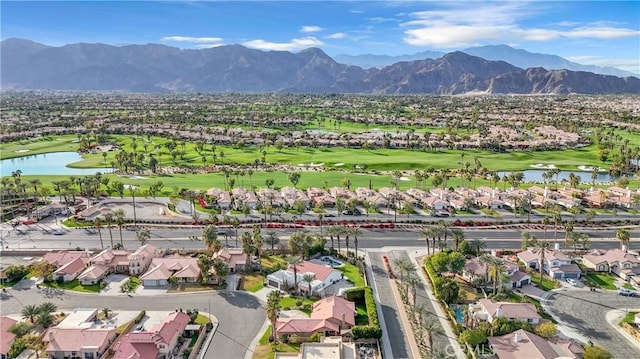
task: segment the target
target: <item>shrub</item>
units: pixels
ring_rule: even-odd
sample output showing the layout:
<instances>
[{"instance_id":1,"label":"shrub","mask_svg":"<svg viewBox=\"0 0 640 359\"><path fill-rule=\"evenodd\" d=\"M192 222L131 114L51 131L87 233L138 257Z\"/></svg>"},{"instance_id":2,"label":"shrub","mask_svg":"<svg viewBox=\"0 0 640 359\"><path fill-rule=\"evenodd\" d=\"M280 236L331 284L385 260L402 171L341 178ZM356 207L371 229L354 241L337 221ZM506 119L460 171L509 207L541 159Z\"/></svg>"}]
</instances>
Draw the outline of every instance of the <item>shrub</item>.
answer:
<instances>
[{"instance_id":1,"label":"shrub","mask_svg":"<svg viewBox=\"0 0 640 359\"><path fill-rule=\"evenodd\" d=\"M380 327L381 326L368 325L364 326L355 326L351 328L352 334L354 339L369 338L374 338L379 339L382 335L382 331Z\"/></svg>"},{"instance_id":2,"label":"shrub","mask_svg":"<svg viewBox=\"0 0 640 359\"><path fill-rule=\"evenodd\" d=\"M351 288L345 291L344 292L344 298L348 300L357 303L364 303L364 299L365 287L354 287L356 288Z\"/></svg>"},{"instance_id":3,"label":"shrub","mask_svg":"<svg viewBox=\"0 0 640 359\"><path fill-rule=\"evenodd\" d=\"M295 305L299 307L302 306L303 302L301 299L297 299L299 300L296 300Z\"/></svg>"}]
</instances>

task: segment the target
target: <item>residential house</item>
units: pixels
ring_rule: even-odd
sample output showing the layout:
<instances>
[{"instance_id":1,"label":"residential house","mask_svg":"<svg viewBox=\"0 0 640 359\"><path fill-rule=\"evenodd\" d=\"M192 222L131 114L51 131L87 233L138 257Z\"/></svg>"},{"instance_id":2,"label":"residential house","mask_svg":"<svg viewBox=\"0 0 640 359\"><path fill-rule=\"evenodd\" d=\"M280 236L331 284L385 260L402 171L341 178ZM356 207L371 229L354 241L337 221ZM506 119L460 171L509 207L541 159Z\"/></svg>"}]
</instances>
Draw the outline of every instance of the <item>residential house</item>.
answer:
<instances>
[{"instance_id":1,"label":"residential house","mask_svg":"<svg viewBox=\"0 0 640 359\"><path fill-rule=\"evenodd\" d=\"M488 267L486 262L479 257L475 257L467 261L463 267L461 277L468 282L473 282L479 278L485 278L488 282L490 279L489 272L490 268ZM525 272L521 272L517 264L510 261L502 261L505 268L505 273L510 276L510 281L503 284L506 286L516 288L521 288L523 285L530 284L531 280L531 276Z\"/></svg>"},{"instance_id":2,"label":"residential house","mask_svg":"<svg viewBox=\"0 0 640 359\"><path fill-rule=\"evenodd\" d=\"M498 198L489 196L479 196L475 198L474 199L474 203L477 207L481 208L492 209L500 209L504 207L504 201Z\"/></svg>"},{"instance_id":3,"label":"residential house","mask_svg":"<svg viewBox=\"0 0 640 359\"><path fill-rule=\"evenodd\" d=\"M255 193L246 189L242 187L236 187L232 189L233 207L239 210L245 205L252 209L257 209L258 205L258 199Z\"/></svg>"},{"instance_id":4,"label":"residential house","mask_svg":"<svg viewBox=\"0 0 640 359\"><path fill-rule=\"evenodd\" d=\"M356 194L348 189L343 187L338 187L336 186L329 189L329 194L335 198L341 197L345 199L346 203L350 200L354 199L358 200Z\"/></svg>"},{"instance_id":5,"label":"residential house","mask_svg":"<svg viewBox=\"0 0 640 359\"><path fill-rule=\"evenodd\" d=\"M78 257L63 265L55 270L52 275L53 280L62 280L65 282L69 282L75 280L86 268L88 258L84 257Z\"/></svg>"},{"instance_id":6,"label":"residential house","mask_svg":"<svg viewBox=\"0 0 640 359\"><path fill-rule=\"evenodd\" d=\"M477 321L486 321L490 323L494 321L497 318L505 318L511 321L520 321L535 325L539 324L542 319L538 313L535 305L528 303L496 302L490 299L481 299L476 303L469 306L469 313L471 318Z\"/></svg>"},{"instance_id":7,"label":"residential house","mask_svg":"<svg viewBox=\"0 0 640 359\"><path fill-rule=\"evenodd\" d=\"M55 327L47 329L42 338L47 354L48 358L62 359L69 358L97 359L102 357L109 346L117 337L117 330L115 327L103 328L62 328Z\"/></svg>"},{"instance_id":8,"label":"residential house","mask_svg":"<svg viewBox=\"0 0 640 359\"><path fill-rule=\"evenodd\" d=\"M163 253L160 249L150 244L145 244L137 249L134 253L130 254L127 259L129 260L129 275L133 276L137 276L145 272L148 268L153 258L161 257Z\"/></svg>"},{"instance_id":9,"label":"residential house","mask_svg":"<svg viewBox=\"0 0 640 359\"><path fill-rule=\"evenodd\" d=\"M131 254L131 252L126 250L116 250L109 248L107 248L89 259L89 267L84 270L78 277L82 285L88 285L95 284L111 273L124 273L129 274L129 260L128 258Z\"/></svg>"},{"instance_id":10,"label":"residential house","mask_svg":"<svg viewBox=\"0 0 640 359\"><path fill-rule=\"evenodd\" d=\"M262 207L284 207L285 202L281 196L280 192L274 189L268 188L260 188L257 194L258 200L263 203Z\"/></svg>"},{"instance_id":11,"label":"residential house","mask_svg":"<svg viewBox=\"0 0 640 359\"><path fill-rule=\"evenodd\" d=\"M85 258L86 262L84 263L88 263L91 253L87 251L70 251L62 250L64 251L52 252L48 252L44 254L42 260L51 264L59 268L73 261L78 258Z\"/></svg>"},{"instance_id":12,"label":"residential house","mask_svg":"<svg viewBox=\"0 0 640 359\"><path fill-rule=\"evenodd\" d=\"M307 189L307 195L312 202L314 206L334 207L336 203L336 198L331 195L325 190L320 188L315 187L311 187Z\"/></svg>"},{"instance_id":13,"label":"residential house","mask_svg":"<svg viewBox=\"0 0 640 359\"><path fill-rule=\"evenodd\" d=\"M230 209L232 201L231 196L227 191L217 188L211 188L205 192L209 197L215 198L215 202L220 209L225 210Z\"/></svg>"},{"instance_id":14,"label":"residential house","mask_svg":"<svg viewBox=\"0 0 640 359\"><path fill-rule=\"evenodd\" d=\"M11 347L11 345L16 335L10 332L9 329L11 326L17 323L17 321L6 316L2 316L0 319L0 359L8 359L8 353Z\"/></svg>"},{"instance_id":15,"label":"residential house","mask_svg":"<svg viewBox=\"0 0 640 359\"><path fill-rule=\"evenodd\" d=\"M172 313L161 323L150 331L136 332L127 333L114 346L114 354L113 359L130 359L135 358L166 359L177 358L178 344L178 338L183 335L190 319L188 315L180 310Z\"/></svg>"},{"instance_id":16,"label":"residential house","mask_svg":"<svg viewBox=\"0 0 640 359\"><path fill-rule=\"evenodd\" d=\"M355 343L349 342L343 342L341 337L323 337L319 343L311 342L300 344L300 353L285 353L275 352L275 359L318 359L322 358L333 359L354 359L358 357Z\"/></svg>"},{"instance_id":17,"label":"residential house","mask_svg":"<svg viewBox=\"0 0 640 359\"><path fill-rule=\"evenodd\" d=\"M620 249L619 248L606 250L598 249L582 256L584 265L588 268L590 268L597 272L613 273L626 280L633 276L640 276L640 259L637 257Z\"/></svg>"},{"instance_id":18,"label":"residential house","mask_svg":"<svg viewBox=\"0 0 640 359\"><path fill-rule=\"evenodd\" d=\"M449 202L445 200L432 196L430 196L420 199L419 205L421 208L428 209L435 211L449 210Z\"/></svg>"},{"instance_id":19,"label":"residential house","mask_svg":"<svg viewBox=\"0 0 640 359\"><path fill-rule=\"evenodd\" d=\"M628 188L624 188L614 186L607 188L607 194L609 199L618 206L630 209L633 208L637 208L640 203L640 192L637 190L633 191Z\"/></svg>"},{"instance_id":20,"label":"residential house","mask_svg":"<svg viewBox=\"0 0 640 359\"><path fill-rule=\"evenodd\" d=\"M201 277L201 272L196 258L188 257L171 257L169 258L153 258L150 265L150 269L141 276L140 279L144 287L162 286L167 285L171 277L177 278L177 283L198 283Z\"/></svg>"},{"instance_id":21,"label":"residential house","mask_svg":"<svg viewBox=\"0 0 640 359\"><path fill-rule=\"evenodd\" d=\"M580 278L581 272L580 268L566 255L558 250L545 249L545 262L541 267L541 249L537 248L530 248L517 254L518 259L522 261L527 268L532 268L538 270L542 267L545 272L553 279L564 279L571 278L576 279Z\"/></svg>"},{"instance_id":22,"label":"residential house","mask_svg":"<svg viewBox=\"0 0 640 359\"><path fill-rule=\"evenodd\" d=\"M308 261L304 261L296 265L298 289L304 292L310 292L313 294L322 295L323 289L337 282L343 278L343 274L339 271L334 269L327 265L316 264ZM286 283L291 287L295 286L293 266L289 266L288 268L272 273L267 276L267 281L268 285L281 290ZM307 274L314 275L314 279L311 283L311 288L309 288L309 283L304 282L303 278Z\"/></svg>"},{"instance_id":23,"label":"residential house","mask_svg":"<svg viewBox=\"0 0 640 359\"><path fill-rule=\"evenodd\" d=\"M519 330L497 337L489 337L488 342L497 359L520 359L524 358L531 359L551 359L555 358L572 359L577 359L582 358L584 350L581 346L570 340L560 340L556 343L547 340L537 335L519 328Z\"/></svg>"},{"instance_id":24,"label":"residential house","mask_svg":"<svg viewBox=\"0 0 640 359\"><path fill-rule=\"evenodd\" d=\"M290 335L297 335L306 339L316 333L320 333L325 336L332 335L341 335L344 331L349 329L355 325L355 303L347 300L341 297L331 296L314 303L310 318L280 318L276 323L276 332L279 337Z\"/></svg>"},{"instance_id":25,"label":"residential house","mask_svg":"<svg viewBox=\"0 0 640 359\"><path fill-rule=\"evenodd\" d=\"M293 207L297 202L303 204L305 209L309 206L310 200L308 196L301 190L294 187L283 187L280 192L282 197L289 207Z\"/></svg>"},{"instance_id":26,"label":"residential house","mask_svg":"<svg viewBox=\"0 0 640 359\"><path fill-rule=\"evenodd\" d=\"M228 248L224 248L217 252L213 254L212 258L220 258L228 265L230 273L240 272L245 270L248 264L249 257L242 249Z\"/></svg>"}]
</instances>

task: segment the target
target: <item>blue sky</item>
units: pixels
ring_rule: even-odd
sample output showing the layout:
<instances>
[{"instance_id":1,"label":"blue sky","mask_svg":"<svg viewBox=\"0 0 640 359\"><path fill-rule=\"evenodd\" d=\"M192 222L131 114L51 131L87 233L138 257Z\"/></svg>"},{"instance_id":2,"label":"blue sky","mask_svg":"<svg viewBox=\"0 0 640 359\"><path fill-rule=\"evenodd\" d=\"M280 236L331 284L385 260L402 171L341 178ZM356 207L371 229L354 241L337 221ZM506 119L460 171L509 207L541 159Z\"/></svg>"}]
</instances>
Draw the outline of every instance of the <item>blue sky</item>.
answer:
<instances>
[{"instance_id":1,"label":"blue sky","mask_svg":"<svg viewBox=\"0 0 640 359\"><path fill-rule=\"evenodd\" d=\"M115 45L157 43L184 48L202 48L238 43L256 49L298 51L308 47L319 47L330 55L345 53L354 55L367 53L392 55L411 54L426 50L448 51L489 44L506 44L533 52L556 54L580 63L616 67L640 73L640 1L556 1L323 1L210 1L206 2L186 1L44 1L4 1L0 3L0 33L2 39L20 37L55 46L78 42L106 43Z\"/></svg>"}]
</instances>

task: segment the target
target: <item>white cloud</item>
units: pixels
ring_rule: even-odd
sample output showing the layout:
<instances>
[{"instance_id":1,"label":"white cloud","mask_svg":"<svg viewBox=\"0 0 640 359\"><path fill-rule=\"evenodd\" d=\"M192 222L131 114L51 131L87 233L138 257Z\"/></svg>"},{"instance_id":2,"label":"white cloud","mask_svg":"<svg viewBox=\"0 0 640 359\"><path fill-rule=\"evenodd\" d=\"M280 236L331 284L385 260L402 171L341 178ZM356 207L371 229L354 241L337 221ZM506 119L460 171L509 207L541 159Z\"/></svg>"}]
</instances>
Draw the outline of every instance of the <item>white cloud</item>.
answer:
<instances>
[{"instance_id":1,"label":"white cloud","mask_svg":"<svg viewBox=\"0 0 640 359\"><path fill-rule=\"evenodd\" d=\"M584 55L586 56L566 56L565 58L571 61L587 65L593 65L607 67L613 67L640 74L640 60L636 59L614 59L606 58L599 56Z\"/></svg>"},{"instance_id":2,"label":"white cloud","mask_svg":"<svg viewBox=\"0 0 640 359\"><path fill-rule=\"evenodd\" d=\"M308 33L319 32L323 30L323 28L318 26L302 26L300 30L300 32L304 33Z\"/></svg>"},{"instance_id":3,"label":"white cloud","mask_svg":"<svg viewBox=\"0 0 640 359\"><path fill-rule=\"evenodd\" d=\"M295 38L285 43L269 42L261 39L251 40L243 43L243 45L252 48L263 50L286 51L295 51L305 49L311 47L315 47L324 45L323 42L314 37L306 37L302 38Z\"/></svg>"},{"instance_id":4,"label":"white cloud","mask_svg":"<svg viewBox=\"0 0 640 359\"><path fill-rule=\"evenodd\" d=\"M334 33L326 36L327 39L342 39L346 37L347 35L345 33L339 32L338 33Z\"/></svg>"},{"instance_id":5,"label":"white cloud","mask_svg":"<svg viewBox=\"0 0 640 359\"><path fill-rule=\"evenodd\" d=\"M475 6L460 2L450 2L443 9L415 12L408 15L413 19L404 23L400 26L406 28L404 42L411 45L420 46L431 46L441 48L450 48L479 45L483 43L499 41L503 43L524 40L542 42L560 38L583 39L587 38L598 39L616 39L639 36L640 32L635 29L620 27L624 24L607 22L579 23L565 21L554 24L560 29L548 28L525 28L520 25L520 21L542 12L546 9L537 2L533 8L530 3L524 2L480 3Z\"/></svg>"},{"instance_id":6,"label":"white cloud","mask_svg":"<svg viewBox=\"0 0 640 359\"><path fill-rule=\"evenodd\" d=\"M161 39L161 41L179 42L202 43L213 43L220 42L224 39L217 37L198 37L178 36L166 36Z\"/></svg>"}]
</instances>

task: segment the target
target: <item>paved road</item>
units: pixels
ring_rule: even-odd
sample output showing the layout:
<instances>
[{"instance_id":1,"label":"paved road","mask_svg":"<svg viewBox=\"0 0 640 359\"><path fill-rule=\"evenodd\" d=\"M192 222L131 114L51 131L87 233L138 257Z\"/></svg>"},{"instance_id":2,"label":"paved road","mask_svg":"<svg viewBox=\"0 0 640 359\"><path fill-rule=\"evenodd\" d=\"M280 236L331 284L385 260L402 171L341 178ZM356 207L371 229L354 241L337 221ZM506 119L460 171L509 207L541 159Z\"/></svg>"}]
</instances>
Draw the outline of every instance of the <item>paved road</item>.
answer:
<instances>
[{"instance_id":1,"label":"paved road","mask_svg":"<svg viewBox=\"0 0 640 359\"><path fill-rule=\"evenodd\" d=\"M79 247L84 248L100 248L99 234L89 232L84 229L70 229L61 235L47 234L35 228L20 235L13 230L9 236L4 230L2 243L11 250L22 249L66 249ZM364 229L359 241L359 248L379 248L392 246L399 247L423 247L425 243L419 230L399 229L380 229L370 230ZM206 248L201 240L190 240L192 236L200 237L203 229L152 229L149 243L162 248L174 248L181 249ZM464 228L465 238L470 239L481 239L486 240L490 249L513 249L520 248L520 238L522 230L512 229L493 230L473 228ZM589 233L592 248L619 248L619 241L615 240L615 229L608 229L602 230L590 229L581 233ZM122 235L125 248L137 248L139 244L134 231L123 230ZM230 245L235 245L235 229L227 229L228 236L219 235L221 241ZM631 249L637 249L640 236L640 230L631 230ZM286 244L286 238L295 230L276 230L283 243ZM110 238L107 230L103 229L102 234L105 247L110 245ZM544 231L531 229L530 233L541 239L545 237ZM120 242L119 230L113 229L114 244ZM546 235L547 240L552 241L554 236L553 231L549 230ZM564 240L564 232L558 231L559 242ZM319 231L318 227L310 230Z\"/></svg>"},{"instance_id":2,"label":"paved road","mask_svg":"<svg viewBox=\"0 0 640 359\"><path fill-rule=\"evenodd\" d=\"M30 304L39 304L43 302L53 302L62 310L69 311L78 307L92 307L101 308L108 307L114 310L163 310L172 311L176 308L191 309L197 309L203 312L209 312L218 318L219 325L205 358L243 358L251 342L257 334L266 318L265 311L261 304L255 296L244 292L228 292L224 291L200 293L161 295L152 297L138 296L118 296L114 297L85 294L79 294L66 291L56 295L48 296L34 289L24 290L9 289L9 295L0 297L0 315L19 313L24 306Z\"/></svg>"},{"instance_id":3,"label":"paved road","mask_svg":"<svg viewBox=\"0 0 640 359\"><path fill-rule=\"evenodd\" d=\"M382 257L382 253L369 252L369 256L371 263L371 267L382 311L391 348L394 359L412 358L417 357L418 353L412 354L405 331L402 325L396 302Z\"/></svg>"},{"instance_id":4,"label":"paved road","mask_svg":"<svg viewBox=\"0 0 640 359\"><path fill-rule=\"evenodd\" d=\"M607 312L614 309L640 308L640 298L620 296L613 292L598 291L593 293L586 289L573 290L554 292L547 302L548 308L553 316L558 319L560 323L572 329L597 345L603 346L613 354L616 359L640 358L640 350L634 346L606 321L605 317Z\"/></svg>"}]
</instances>

